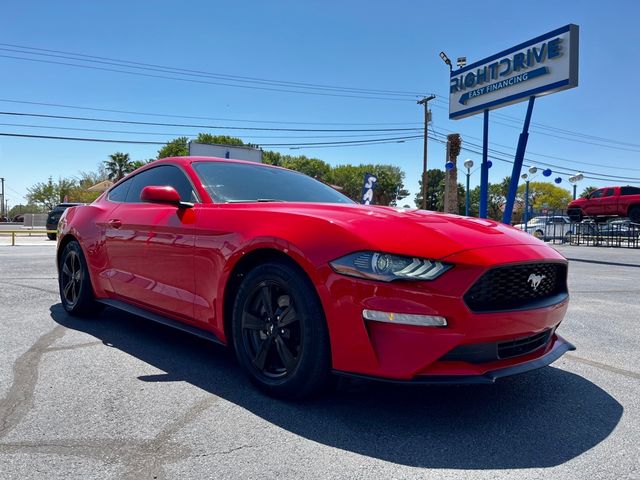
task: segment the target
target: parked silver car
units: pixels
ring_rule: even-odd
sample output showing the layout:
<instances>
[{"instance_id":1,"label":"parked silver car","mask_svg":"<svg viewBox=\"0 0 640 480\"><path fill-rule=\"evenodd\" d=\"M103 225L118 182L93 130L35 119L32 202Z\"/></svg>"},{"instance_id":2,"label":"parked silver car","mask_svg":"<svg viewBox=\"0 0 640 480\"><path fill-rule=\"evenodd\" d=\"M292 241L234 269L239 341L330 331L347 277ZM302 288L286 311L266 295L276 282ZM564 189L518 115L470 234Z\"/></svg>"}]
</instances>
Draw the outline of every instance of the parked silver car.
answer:
<instances>
[{"instance_id":1,"label":"parked silver car","mask_svg":"<svg viewBox=\"0 0 640 480\"><path fill-rule=\"evenodd\" d=\"M561 239L567 241L569 240L569 236L573 233L573 226L568 216L538 216L529 220L527 224L526 231L537 238L542 240ZM525 224L516 224L514 227L525 231Z\"/></svg>"}]
</instances>

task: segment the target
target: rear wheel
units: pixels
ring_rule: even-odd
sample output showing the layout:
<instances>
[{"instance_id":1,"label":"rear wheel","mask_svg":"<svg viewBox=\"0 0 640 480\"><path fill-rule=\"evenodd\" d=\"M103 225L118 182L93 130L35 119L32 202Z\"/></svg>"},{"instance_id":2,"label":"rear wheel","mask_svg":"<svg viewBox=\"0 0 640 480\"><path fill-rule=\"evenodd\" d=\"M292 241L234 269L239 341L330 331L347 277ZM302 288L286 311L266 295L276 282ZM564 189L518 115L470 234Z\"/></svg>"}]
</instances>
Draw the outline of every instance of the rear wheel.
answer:
<instances>
[{"instance_id":1,"label":"rear wheel","mask_svg":"<svg viewBox=\"0 0 640 480\"><path fill-rule=\"evenodd\" d=\"M93 291L85 258L80 245L75 241L71 241L66 245L60 257L59 268L59 287L61 302L65 310L70 314L74 316L82 316L92 314L100 310L100 305L95 302Z\"/></svg>"},{"instance_id":2,"label":"rear wheel","mask_svg":"<svg viewBox=\"0 0 640 480\"><path fill-rule=\"evenodd\" d=\"M629 218L631 222L636 223L640 223L640 205L632 206L629 210Z\"/></svg>"},{"instance_id":3,"label":"rear wheel","mask_svg":"<svg viewBox=\"0 0 640 480\"><path fill-rule=\"evenodd\" d=\"M329 338L322 309L312 286L306 277L295 268L284 263L273 262L257 267L248 274L240 286L236 299L233 312L232 337L237 358L253 382L268 394L284 398L303 398L317 393L329 384L331 376Z\"/></svg>"}]
</instances>

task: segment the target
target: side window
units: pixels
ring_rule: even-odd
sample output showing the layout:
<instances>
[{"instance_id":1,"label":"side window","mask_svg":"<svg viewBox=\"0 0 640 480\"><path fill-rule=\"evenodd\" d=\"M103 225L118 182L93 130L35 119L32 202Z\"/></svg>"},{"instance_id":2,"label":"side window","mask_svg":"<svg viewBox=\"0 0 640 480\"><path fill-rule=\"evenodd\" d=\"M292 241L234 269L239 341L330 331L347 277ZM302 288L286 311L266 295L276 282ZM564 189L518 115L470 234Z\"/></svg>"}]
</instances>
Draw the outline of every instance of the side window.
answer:
<instances>
[{"instance_id":1,"label":"side window","mask_svg":"<svg viewBox=\"0 0 640 480\"><path fill-rule=\"evenodd\" d=\"M625 196L628 195L640 195L640 188L636 187L626 186L625 187L621 187L621 195Z\"/></svg>"},{"instance_id":2,"label":"side window","mask_svg":"<svg viewBox=\"0 0 640 480\"><path fill-rule=\"evenodd\" d=\"M195 198L192 187L185 175L179 168L171 165L162 165L144 171L134 176L131 180L131 187L128 192L126 202L137 203L141 202L140 195L143 188L147 186L171 186L175 188L179 194L182 201L193 201Z\"/></svg>"},{"instance_id":3,"label":"side window","mask_svg":"<svg viewBox=\"0 0 640 480\"><path fill-rule=\"evenodd\" d=\"M609 188L605 190L603 195L601 196L605 197L612 196L614 192L614 190L613 188Z\"/></svg>"},{"instance_id":4,"label":"side window","mask_svg":"<svg viewBox=\"0 0 640 480\"><path fill-rule=\"evenodd\" d=\"M604 189L593 191L589 197L589 199L601 198L603 196L604 190Z\"/></svg>"},{"instance_id":5,"label":"side window","mask_svg":"<svg viewBox=\"0 0 640 480\"><path fill-rule=\"evenodd\" d=\"M108 194L108 200L115 202L125 202L130 187L132 182L132 178L128 180L123 182L119 184L114 188L111 189Z\"/></svg>"}]
</instances>

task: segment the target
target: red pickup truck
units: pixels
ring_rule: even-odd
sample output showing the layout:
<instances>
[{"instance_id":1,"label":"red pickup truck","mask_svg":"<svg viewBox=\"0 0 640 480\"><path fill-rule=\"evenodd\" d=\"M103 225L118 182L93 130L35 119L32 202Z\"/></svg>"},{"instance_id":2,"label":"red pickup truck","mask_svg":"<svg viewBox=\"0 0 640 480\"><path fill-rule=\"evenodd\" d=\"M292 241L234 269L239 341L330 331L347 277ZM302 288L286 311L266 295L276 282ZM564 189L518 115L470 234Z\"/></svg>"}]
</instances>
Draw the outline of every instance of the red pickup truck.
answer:
<instances>
[{"instance_id":1,"label":"red pickup truck","mask_svg":"<svg viewBox=\"0 0 640 480\"><path fill-rule=\"evenodd\" d=\"M567 208L567 214L572 221L580 221L585 217L613 217L617 216L628 217L633 223L640 223L640 188L629 186L616 186L601 188L592 192L585 198L581 198L571 201Z\"/></svg>"}]
</instances>

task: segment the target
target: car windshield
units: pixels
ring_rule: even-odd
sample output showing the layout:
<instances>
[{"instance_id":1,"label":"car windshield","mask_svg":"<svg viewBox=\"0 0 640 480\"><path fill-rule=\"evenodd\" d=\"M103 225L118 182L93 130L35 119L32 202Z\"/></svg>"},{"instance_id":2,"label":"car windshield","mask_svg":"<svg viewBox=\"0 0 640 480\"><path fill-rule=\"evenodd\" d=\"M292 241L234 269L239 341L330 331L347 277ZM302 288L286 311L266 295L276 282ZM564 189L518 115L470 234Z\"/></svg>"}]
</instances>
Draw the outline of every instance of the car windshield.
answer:
<instances>
[{"instance_id":1,"label":"car windshield","mask_svg":"<svg viewBox=\"0 0 640 480\"><path fill-rule=\"evenodd\" d=\"M242 163L222 162L195 162L193 166L200 178L204 187L216 203L269 202L293 202L334 203L349 204L354 202L331 187L300 173L282 169Z\"/></svg>"}]
</instances>

